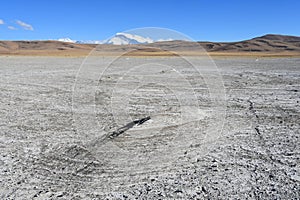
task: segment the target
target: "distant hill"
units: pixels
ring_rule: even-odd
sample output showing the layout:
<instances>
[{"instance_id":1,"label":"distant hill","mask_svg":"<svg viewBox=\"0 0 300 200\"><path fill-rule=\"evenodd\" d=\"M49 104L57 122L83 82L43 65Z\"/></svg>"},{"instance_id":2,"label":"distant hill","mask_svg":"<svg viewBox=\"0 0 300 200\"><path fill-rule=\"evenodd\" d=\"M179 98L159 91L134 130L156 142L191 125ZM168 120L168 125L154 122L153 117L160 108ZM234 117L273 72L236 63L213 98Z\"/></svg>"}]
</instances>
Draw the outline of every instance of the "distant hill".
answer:
<instances>
[{"instance_id":1,"label":"distant hill","mask_svg":"<svg viewBox=\"0 0 300 200\"><path fill-rule=\"evenodd\" d=\"M79 44L66 42L58 41L54 41L48 40L50 41L0 41L0 52L7 51L12 51L31 50L60 50L79 49L91 49L94 45Z\"/></svg>"},{"instance_id":2,"label":"distant hill","mask_svg":"<svg viewBox=\"0 0 300 200\"><path fill-rule=\"evenodd\" d=\"M96 45L79 44L66 42L57 41L53 41L49 40L50 41L0 41L0 55L55 55L84 55L91 51Z\"/></svg>"},{"instance_id":3,"label":"distant hill","mask_svg":"<svg viewBox=\"0 0 300 200\"><path fill-rule=\"evenodd\" d=\"M246 54L267 54L290 55L296 55L300 56L300 37L296 36L292 36L270 34L248 40L233 42L199 42L177 41L169 41L157 42L146 44L113 45L109 44L82 44L66 42L56 41L0 41L0 55L43 55L82 56L86 55L97 46L98 51L111 53L114 52L123 52L134 51L142 54L144 52L150 55L158 55L161 51L160 49L177 52L184 52L193 54L199 52L199 44L210 54Z\"/></svg>"},{"instance_id":4,"label":"distant hill","mask_svg":"<svg viewBox=\"0 0 300 200\"><path fill-rule=\"evenodd\" d=\"M268 34L260 37L258 37L248 40L236 42L223 43L221 42L199 42L207 51L212 52L271 52L294 51L300 51L300 37L294 36Z\"/></svg>"}]
</instances>

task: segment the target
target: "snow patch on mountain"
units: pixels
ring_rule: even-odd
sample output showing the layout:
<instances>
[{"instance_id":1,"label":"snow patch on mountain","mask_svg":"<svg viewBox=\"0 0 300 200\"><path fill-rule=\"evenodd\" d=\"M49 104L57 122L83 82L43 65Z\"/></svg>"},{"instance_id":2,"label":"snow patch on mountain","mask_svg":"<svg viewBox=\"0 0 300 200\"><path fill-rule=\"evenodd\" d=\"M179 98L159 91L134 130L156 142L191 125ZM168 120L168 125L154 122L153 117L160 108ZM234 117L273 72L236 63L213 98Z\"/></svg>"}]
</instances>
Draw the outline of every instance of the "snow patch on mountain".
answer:
<instances>
[{"instance_id":1,"label":"snow patch on mountain","mask_svg":"<svg viewBox=\"0 0 300 200\"><path fill-rule=\"evenodd\" d=\"M159 39L155 41L157 42L170 41L174 41L174 39L170 38L166 39Z\"/></svg>"},{"instance_id":2,"label":"snow patch on mountain","mask_svg":"<svg viewBox=\"0 0 300 200\"><path fill-rule=\"evenodd\" d=\"M61 38L56 41L58 41L62 42L75 43L78 41L74 40L73 40L69 38Z\"/></svg>"},{"instance_id":3,"label":"snow patch on mountain","mask_svg":"<svg viewBox=\"0 0 300 200\"><path fill-rule=\"evenodd\" d=\"M116 35L105 42L107 44L121 45L130 44L138 44L153 43L154 41L152 39L148 37L144 37L137 35L126 33L117 33Z\"/></svg>"},{"instance_id":4,"label":"snow patch on mountain","mask_svg":"<svg viewBox=\"0 0 300 200\"><path fill-rule=\"evenodd\" d=\"M76 41L76 43L81 44L101 44L105 43L105 40L85 40L83 41Z\"/></svg>"}]
</instances>

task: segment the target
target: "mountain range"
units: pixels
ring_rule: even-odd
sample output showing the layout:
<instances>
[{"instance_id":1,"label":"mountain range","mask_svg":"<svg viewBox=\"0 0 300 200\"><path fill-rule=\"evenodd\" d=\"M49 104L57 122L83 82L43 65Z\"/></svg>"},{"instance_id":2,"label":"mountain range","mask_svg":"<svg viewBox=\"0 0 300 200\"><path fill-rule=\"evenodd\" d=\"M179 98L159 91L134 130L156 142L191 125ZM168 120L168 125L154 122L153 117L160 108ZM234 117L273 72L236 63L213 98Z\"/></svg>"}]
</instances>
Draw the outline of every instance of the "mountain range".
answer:
<instances>
[{"instance_id":1,"label":"mountain range","mask_svg":"<svg viewBox=\"0 0 300 200\"><path fill-rule=\"evenodd\" d=\"M94 43L70 40L30 41L0 41L0 55L68 55L73 56L82 55L86 55L95 47L102 52L110 53L117 52L125 52L134 51L139 53L137 54L159 55L164 51L183 52L190 54L194 54L200 51L199 45L210 54L213 55L220 54L245 55L254 54L252 55L261 54L270 55L275 54L279 56L284 55L300 56L300 37L283 35L269 34L247 40L234 42L195 42L175 40L173 41L162 41L158 42L151 39L138 36L119 33L114 36L114 37L104 41L99 41Z\"/></svg>"},{"instance_id":2,"label":"mountain range","mask_svg":"<svg viewBox=\"0 0 300 200\"><path fill-rule=\"evenodd\" d=\"M73 40L69 38L61 38L57 40L57 41L73 43L84 44L109 44L118 45L137 44L143 44L156 42L153 39L144 37L138 35L126 33L116 33L115 36L112 37L106 40L86 40L88 41Z\"/></svg>"}]
</instances>

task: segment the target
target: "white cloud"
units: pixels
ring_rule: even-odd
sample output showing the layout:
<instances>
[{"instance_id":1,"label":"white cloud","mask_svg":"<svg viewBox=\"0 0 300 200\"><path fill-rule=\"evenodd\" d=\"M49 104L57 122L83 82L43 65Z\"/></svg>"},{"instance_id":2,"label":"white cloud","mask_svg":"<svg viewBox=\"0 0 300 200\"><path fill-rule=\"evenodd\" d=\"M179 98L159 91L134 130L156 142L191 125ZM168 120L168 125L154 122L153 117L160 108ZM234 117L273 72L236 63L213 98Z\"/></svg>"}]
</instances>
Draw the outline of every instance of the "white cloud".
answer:
<instances>
[{"instance_id":1,"label":"white cloud","mask_svg":"<svg viewBox=\"0 0 300 200\"><path fill-rule=\"evenodd\" d=\"M4 22L1 18L0 21L0 25L4 24Z\"/></svg>"},{"instance_id":2,"label":"white cloud","mask_svg":"<svg viewBox=\"0 0 300 200\"><path fill-rule=\"evenodd\" d=\"M25 30L29 30L33 31L33 29L32 25L26 23L19 20L16 20L16 23L20 26L24 28Z\"/></svg>"},{"instance_id":3,"label":"white cloud","mask_svg":"<svg viewBox=\"0 0 300 200\"><path fill-rule=\"evenodd\" d=\"M8 26L8 29L13 30L17 30L17 28L13 26Z\"/></svg>"}]
</instances>

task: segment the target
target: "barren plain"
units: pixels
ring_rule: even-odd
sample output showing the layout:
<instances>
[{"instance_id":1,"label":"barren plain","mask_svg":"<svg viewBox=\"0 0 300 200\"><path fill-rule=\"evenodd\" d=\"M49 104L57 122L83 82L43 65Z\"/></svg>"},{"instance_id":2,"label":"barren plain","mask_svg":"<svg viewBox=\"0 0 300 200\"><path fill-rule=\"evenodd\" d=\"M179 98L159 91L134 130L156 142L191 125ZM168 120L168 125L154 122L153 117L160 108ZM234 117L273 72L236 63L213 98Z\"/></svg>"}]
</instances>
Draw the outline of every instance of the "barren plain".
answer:
<instances>
[{"instance_id":1,"label":"barren plain","mask_svg":"<svg viewBox=\"0 0 300 200\"><path fill-rule=\"evenodd\" d=\"M204 67L200 74L187 64L172 57L124 57L109 66L110 58L106 57L92 58L84 62L84 58L12 56L0 56L0 152L0 199L211 199L300 199L300 140L299 136L300 106L300 58L220 57L213 59L217 70ZM152 119L132 127L116 137L112 137L112 133L128 123L148 116ZM134 69L130 66L141 66Z\"/></svg>"}]
</instances>

